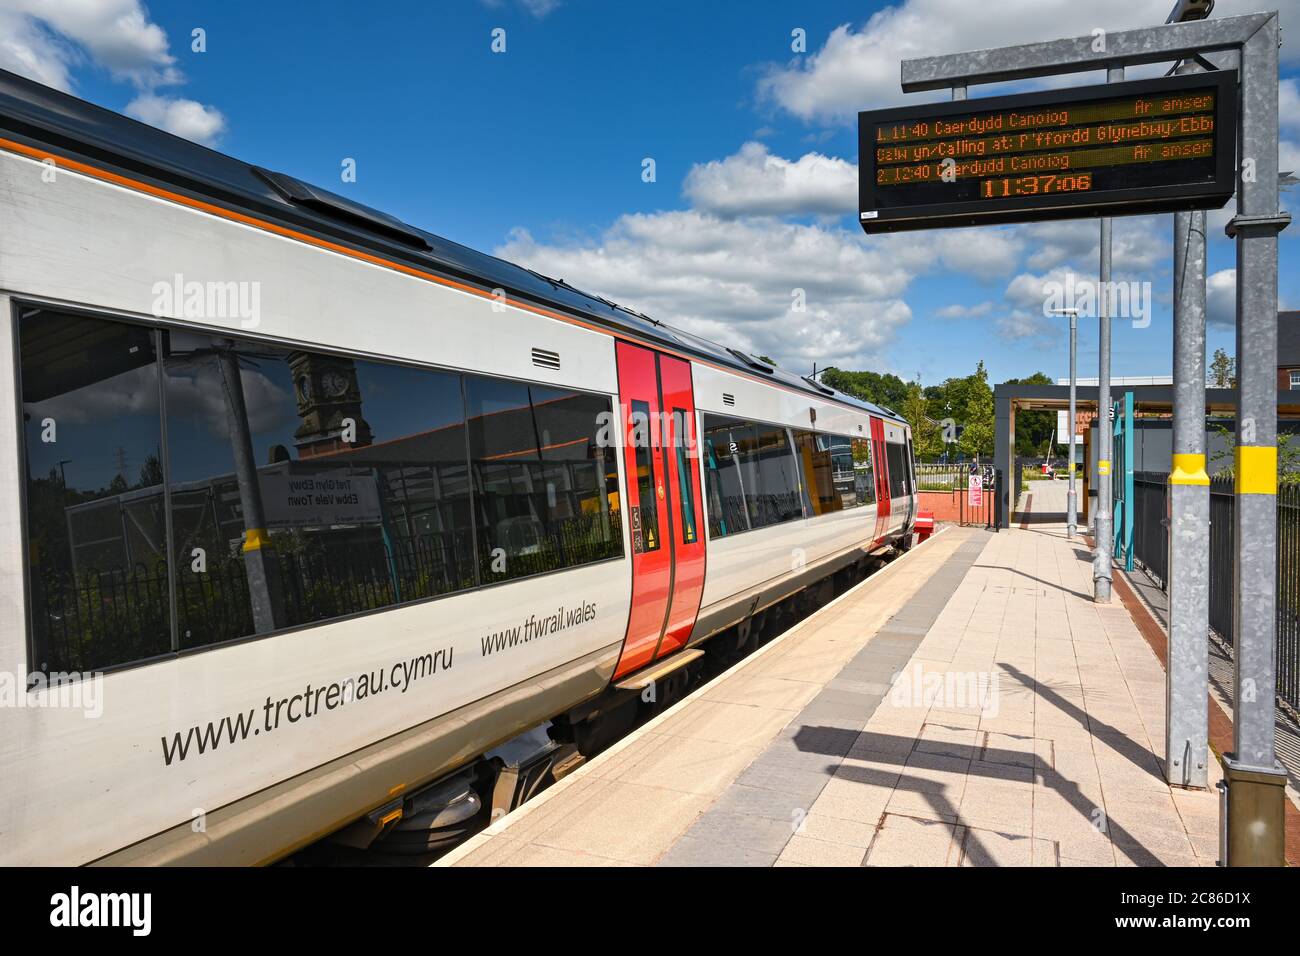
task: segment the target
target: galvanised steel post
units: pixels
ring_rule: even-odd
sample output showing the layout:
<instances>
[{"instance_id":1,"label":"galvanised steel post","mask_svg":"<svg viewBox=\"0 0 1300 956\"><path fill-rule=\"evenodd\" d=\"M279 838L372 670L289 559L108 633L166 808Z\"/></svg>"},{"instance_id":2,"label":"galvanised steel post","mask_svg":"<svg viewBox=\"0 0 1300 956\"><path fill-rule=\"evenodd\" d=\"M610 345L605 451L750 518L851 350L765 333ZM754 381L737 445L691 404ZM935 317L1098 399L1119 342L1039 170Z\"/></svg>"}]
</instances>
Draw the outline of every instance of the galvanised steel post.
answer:
<instances>
[{"instance_id":1,"label":"galvanised steel post","mask_svg":"<svg viewBox=\"0 0 1300 956\"><path fill-rule=\"evenodd\" d=\"M1223 51L1239 51L1240 111L1238 211L1228 230L1237 242L1238 445L1236 454L1235 607L1234 754L1224 756L1227 796L1226 861L1228 865L1283 865L1284 772L1277 763L1273 743L1275 679L1276 543L1276 420L1277 234L1290 220L1278 210L1277 176L1278 14L1270 12L1109 33L1103 48L1090 36L902 61L901 85L908 93L975 83L996 83L1105 68L1182 60Z\"/></svg>"},{"instance_id":2,"label":"galvanised steel post","mask_svg":"<svg viewBox=\"0 0 1300 956\"><path fill-rule=\"evenodd\" d=\"M1241 48L1241 130L1237 215L1227 226L1237 245L1237 440L1235 459L1234 585L1234 752L1225 759L1228 782L1228 866L1283 864L1283 814L1285 777L1275 758L1276 510L1277 470L1276 423L1276 337L1277 331L1278 233L1289 220L1278 209L1278 19L1275 13Z\"/></svg>"},{"instance_id":3,"label":"galvanised steel post","mask_svg":"<svg viewBox=\"0 0 1300 956\"><path fill-rule=\"evenodd\" d=\"M1166 681L1165 775L1170 784L1203 789L1208 786L1208 652L1209 606L1208 592L1209 488L1205 449L1206 249L1206 214L1200 210L1174 214L1173 446L1169 488L1169 648ZM1200 68L1191 60L1178 67L1177 73L1197 72Z\"/></svg>"},{"instance_id":4,"label":"galvanised steel post","mask_svg":"<svg viewBox=\"0 0 1300 956\"><path fill-rule=\"evenodd\" d=\"M1094 600L1099 603L1109 603L1111 599L1111 574L1113 542L1113 528L1111 466L1113 435L1110 417L1111 408L1110 389L1111 363L1111 309L1112 219L1107 217L1100 219L1100 261L1098 294L1099 334L1098 428L1097 483L1098 491L1094 546ZM1124 66L1115 66L1107 70L1107 82L1123 82Z\"/></svg>"},{"instance_id":5,"label":"galvanised steel post","mask_svg":"<svg viewBox=\"0 0 1300 956\"><path fill-rule=\"evenodd\" d=\"M232 439L232 446L245 538L242 549L255 633L270 633L283 625L283 606L277 562L267 529L250 432L237 350L233 340L224 340L217 345L216 356L221 375Z\"/></svg>"},{"instance_id":6,"label":"galvanised steel post","mask_svg":"<svg viewBox=\"0 0 1300 956\"><path fill-rule=\"evenodd\" d=\"M1070 352L1069 361L1070 373L1068 427L1068 481L1067 504L1067 538L1074 541L1077 533L1077 506L1075 452L1076 428L1077 349L1077 310L1072 310L1069 315L1070 323L1069 346Z\"/></svg>"}]
</instances>

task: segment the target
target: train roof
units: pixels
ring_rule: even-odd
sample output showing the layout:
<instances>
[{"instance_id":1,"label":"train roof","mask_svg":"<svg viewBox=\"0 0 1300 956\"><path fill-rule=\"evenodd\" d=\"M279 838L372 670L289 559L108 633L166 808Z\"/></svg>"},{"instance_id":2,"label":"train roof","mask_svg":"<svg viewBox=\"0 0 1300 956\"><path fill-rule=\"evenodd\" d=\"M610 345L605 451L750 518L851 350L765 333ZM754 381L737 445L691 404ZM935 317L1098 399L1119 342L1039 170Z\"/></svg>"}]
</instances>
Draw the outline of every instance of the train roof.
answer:
<instances>
[{"instance_id":1,"label":"train roof","mask_svg":"<svg viewBox=\"0 0 1300 956\"><path fill-rule=\"evenodd\" d=\"M903 423L897 412L847 395L742 351L723 346L552 278L419 229L387 214L282 173L267 170L6 71L0 70L0 131L17 140L57 148L78 159L216 204L260 217L491 290L501 288L513 296L574 315L632 338L674 349L742 373Z\"/></svg>"}]
</instances>

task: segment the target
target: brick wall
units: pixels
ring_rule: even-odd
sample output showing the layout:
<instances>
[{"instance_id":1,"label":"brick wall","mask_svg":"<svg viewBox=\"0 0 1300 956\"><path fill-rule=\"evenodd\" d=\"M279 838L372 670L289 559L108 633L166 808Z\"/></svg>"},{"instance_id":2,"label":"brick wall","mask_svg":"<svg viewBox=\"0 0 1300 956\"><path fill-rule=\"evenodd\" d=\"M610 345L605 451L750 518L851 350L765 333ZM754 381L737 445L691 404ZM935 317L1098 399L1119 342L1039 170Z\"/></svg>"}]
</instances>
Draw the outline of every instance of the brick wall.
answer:
<instances>
[{"instance_id":1,"label":"brick wall","mask_svg":"<svg viewBox=\"0 0 1300 956\"><path fill-rule=\"evenodd\" d=\"M918 496L918 511L929 512L933 514L936 521L959 521L961 516L960 512L961 502L960 497L965 491L919 491Z\"/></svg>"}]
</instances>

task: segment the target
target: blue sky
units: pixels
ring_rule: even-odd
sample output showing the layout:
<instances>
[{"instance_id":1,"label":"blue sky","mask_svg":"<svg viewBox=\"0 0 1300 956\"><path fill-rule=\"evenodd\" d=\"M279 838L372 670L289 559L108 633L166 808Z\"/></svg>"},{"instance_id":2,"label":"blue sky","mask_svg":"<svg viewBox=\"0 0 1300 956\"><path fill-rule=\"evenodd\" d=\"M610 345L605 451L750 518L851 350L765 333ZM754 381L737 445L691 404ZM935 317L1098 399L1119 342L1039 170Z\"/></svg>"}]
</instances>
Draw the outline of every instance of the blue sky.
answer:
<instances>
[{"instance_id":1,"label":"blue sky","mask_svg":"<svg viewBox=\"0 0 1300 956\"><path fill-rule=\"evenodd\" d=\"M1096 275L1096 223L1081 222L866 238L855 223L856 109L906 103L897 83L899 58L1162 22L1170 0L1006 0L990 6L955 0L841 3L677 2L639 4L576 0L445 0L435 3L143 2L128 0L0 0L0 64L255 162L340 191L449 238L497 253L665 319L807 371L813 362L894 372L929 382L968 373L981 358L995 381L1031 373L1065 374L1064 328L1041 314L1043 282L1065 274ZM1116 277L1153 283L1154 315L1150 328L1115 325L1115 374L1167 374L1170 366L1170 216L1116 220ZM1222 234L1228 211L1211 215L1211 346L1232 349L1231 282L1234 250ZM1283 50L1283 169L1300 168L1300 100L1295 83L1300 51ZM1282 303L1300 306L1294 237L1283 234L1281 264ZM1096 322L1081 321L1080 374L1095 373ZM1215 17L1253 11L1257 4L1219 0ZM1300 0L1282 0L1283 25L1300 19ZM357 160L357 182L338 179L343 158ZM190 49L195 27L206 31L206 52ZM803 289L808 311L791 312L794 289ZM491 50L494 29L505 30L505 53ZM655 160L655 182L642 181L645 159ZM806 50L791 49L796 28L806 33Z\"/></svg>"}]
</instances>

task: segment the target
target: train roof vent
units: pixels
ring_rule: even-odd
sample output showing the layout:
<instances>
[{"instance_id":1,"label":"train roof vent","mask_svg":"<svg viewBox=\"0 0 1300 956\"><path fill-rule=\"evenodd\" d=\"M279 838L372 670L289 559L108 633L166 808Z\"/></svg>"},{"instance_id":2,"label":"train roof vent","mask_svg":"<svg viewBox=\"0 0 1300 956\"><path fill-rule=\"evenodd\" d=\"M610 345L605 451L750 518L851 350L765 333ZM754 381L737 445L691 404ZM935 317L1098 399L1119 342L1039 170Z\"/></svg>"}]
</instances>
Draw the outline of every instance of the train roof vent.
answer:
<instances>
[{"instance_id":1,"label":"train roof vent","mask_svg":"<svg viewBox=\"0 0 1300 956\"><path fill-rule=\"evenodd\" d=\"M728 407L734 407L735 403L734 395L730 393L723 393L722 398L723 404Z\"/></svg>"},{"instance_id":2,"label":"train roof vent","mask_svg":"<svg viewBox=\"0 0 1300 956\"><path fill-rule=\"evenodd\" d=\"M773 374L775 370L774 366L754 356L737 349L732 348L728 348L727 351L736 358L749 367L767 374Z\"/></svg>"},{"instance_id":3,"label":"train roof vent","mask_svg":"<svg viewBox=\"0 0 1300 956\"><path fill-rule=\"evenodd\" d=\"M282 173L272 171L254 166L253 171L269 184L287 201L348 224L360 227L406 245L425 251L432 251L432 246L420 233L398 219L385 213Z\"/></svg>"},{"instance_id":4,"label":"train roof vent","mask_svg":"<svg viewBox=\"0 0 1300 956\"><path fill-rule=\"evenodd\" d=\"M558 371L561 367L560 356L558 352L534 347L531 351L532 359L533 364L538 367Z\"/></svg>"},{"instance_id":5,"label":"train roof vent","mask_svg":"<svg viewBox=\"0 0 1300 956\"><path fill-rule=\"evenodd\" d=\"M811 376L801 376L806 383L819 392L826 395L835 395L834 389L824 385Z\"/></svg>"}]
</instances>

